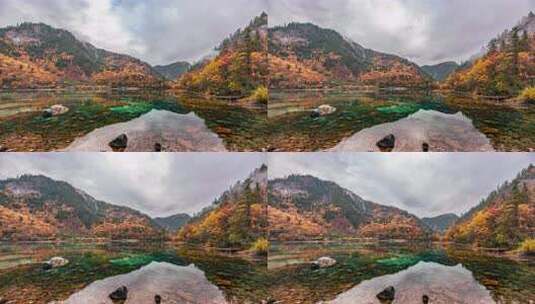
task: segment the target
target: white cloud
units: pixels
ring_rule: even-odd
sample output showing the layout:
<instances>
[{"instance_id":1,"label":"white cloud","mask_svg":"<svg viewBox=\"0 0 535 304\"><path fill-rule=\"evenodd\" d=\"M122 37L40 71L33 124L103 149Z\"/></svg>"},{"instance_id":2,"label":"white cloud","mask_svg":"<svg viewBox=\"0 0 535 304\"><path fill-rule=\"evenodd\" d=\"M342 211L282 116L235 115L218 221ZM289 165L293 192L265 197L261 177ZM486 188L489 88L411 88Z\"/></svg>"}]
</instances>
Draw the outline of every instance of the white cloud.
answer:
<instances>
[{"instance_id":1,"label":"white cloud","mask_svg":"<svg viewBox=\"0 0 535 304\"><path fill-rule=\"evenodd\" d=\"M41 22L73 32L76 36L97 46L112 51L131 55L153 64L166 64L179 60L195 61L207 54L225 38L239 28L246 26L250 20L266 9L266 0L200 0L192 1L176 0L172 1L166 0L52 0L43 1L39 0L0 0L0 27L25 22Z\"/></svg>"},{"instance_id":2,"label":"white cloud","mask_svg":"<svg viewBox=\"0 0 535 304\"><path fill-rule=\"evenodd\" d=\"M2 153L0 157L0 178L14 177L24 174L42 174L58 180L66 181L95 197L113 204L129 206L153 216L162 216L185 212L192 214L211 204L213 200L236 182L245 178L265 161L263 154L255 153L129 153L122 154L101 153Z\"/></svg>"},{"instance_id":3,"label":"white cloud","mask_svg":"<svg viewBox=\"0 0 535 304\"><path fill-rule=\"evenodd\" d=\"M485 197L501 183L512 178L522 169L535 162L535 155L528 153L395 153L391 154L369 153L280 153L268 155L270 179L295 174L309 174L322 179L333 181L362 197L381 204L395 206L420 216L433 216L451 212L459 214L467 211Z\"/></svg>"},{"instance_id":4,"label":"white cloud","mask_svg":"<svg viewBox=\"0 0 535 304\"><path fill-rule=\"evenodd\" d=\"M320 26L334 29L366 47L406 57L420 64L436 63L448 60L462 61L476 53L492 38L504 30L510 28L531 10L535 10L535 0L450 0L446 1L440 0L269 0L270 25L278 25L294 21L315 23Z\"/></svg>"}]
</instances>

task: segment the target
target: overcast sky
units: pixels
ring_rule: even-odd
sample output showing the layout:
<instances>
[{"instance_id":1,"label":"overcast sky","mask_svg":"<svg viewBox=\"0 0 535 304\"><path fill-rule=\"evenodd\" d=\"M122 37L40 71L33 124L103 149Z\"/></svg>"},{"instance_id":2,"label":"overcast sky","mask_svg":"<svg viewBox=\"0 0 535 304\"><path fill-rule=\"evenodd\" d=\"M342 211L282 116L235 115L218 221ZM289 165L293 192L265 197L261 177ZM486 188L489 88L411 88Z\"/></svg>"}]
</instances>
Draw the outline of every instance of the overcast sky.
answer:
<instances>
[{"instance_id":1,"label":"overcast sky","mask_svg":"<svg viewBox=\"0 0 535 304\"><path fill-rule=\"evenodd\" d=\"M265 161L264 155L260 153L127 153L120 154L107 153L0 153L0 178L14 177L24 174L42 174L58 180L63 180L99 199L113 204L128 206L152 216L165 216L177 213L194 213L209 205L234 183L245 178Z\"/></svg>"},{"instance_id":2,"label":"overcast sky","mask_svg":"<svg viewBox=\"0 0 535 304\"><path fill-rule=\"evenodd\" d=\"M500 184L515 177L517 173L531 163L535 164L535 154L525 153L396 153L389 154L374 153L273 153L268 155L269 179L284 177L291 174L309 174L325 180L333 181L364 198L380 204L394 206L408 211L420 217L440 215L446 213L462 214L478 203Z\"/></svg>"},{"instance_id":3,"label":"overcast sky","mask_svg":"<svg viewBox=\"0 0 535 304\"><path fill-rule=\"evenodd\" d=\"M535 10L535 0L331 0L45 0L0 0L0 26L13 25L24 21L41 22L69 30L82 39L102 48L132 55L153 64L166 64L179 60L195 61L211 53L219 42L237 29L245 26L255 16L264 11L268 12L270 25L277 25L294 21L315 23L323 27L332 28L366 47L403 56L421 64L436 63L448 60L462 61L479 52L487 42L505 29L510 28L531 10Z\"/></svg>"},{"instance_id":4,"label":"overcast sky","mask_svg":"<svg viewBox=\"0 0 535 304\"><path fill-rule=\"evenodd\" d=\"M436 63L451 60L459 61L464 60L479 52L488 41L504 30L512 27L531 10L535 11L535 0L269 0L269 26L283 24L293 21L314 23L320 26L334 29L365 47L406 57L420 64Z\"/></svg>"},{"instance_id":5,"label":"overcast sky","mask_svg":"<svg viewBox=\"0 0 535 304\"><path fill-rule=\"evenodd\" d=\"M251 19L267 8L266 0L45 0L0 0L0 26L13 25L24 21L35 22L43 22L53 26L66 29L72 32L79 38L89 42L100 48L131 55L153 64L167 64L179 60L195 61L211 53L214 47L236 30L247 25Z\"/></svg>"}]
</instances>

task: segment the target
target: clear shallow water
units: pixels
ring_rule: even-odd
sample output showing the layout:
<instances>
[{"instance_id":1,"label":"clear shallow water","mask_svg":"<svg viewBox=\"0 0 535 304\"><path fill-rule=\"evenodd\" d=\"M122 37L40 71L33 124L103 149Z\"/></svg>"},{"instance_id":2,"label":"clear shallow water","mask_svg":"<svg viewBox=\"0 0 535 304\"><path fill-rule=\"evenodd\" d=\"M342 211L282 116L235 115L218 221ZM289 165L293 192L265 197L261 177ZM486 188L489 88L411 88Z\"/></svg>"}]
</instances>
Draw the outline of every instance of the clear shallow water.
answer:
<instances>
[{"instance_id":1,"label":"clear shallow water","mask_svg":"<svg viewBox=\"0 0 535 304\"><path fill-rule=\"evenodd\" d=\"M391 129L398 133L399 137L412 139L395 149L399 151L422 151L422 139L435 142L436 147L431 147L431 151L478 151L492 149L500 151L532 151L535 147L535 107L513 107L485 102L467 98L408 92L404 95L363 92L270 92L270 102L268 112L270 131L270 149L276 151L321 151L343 147L347 151L368 151L376 149L375 144L380 138L371 145L371 141ZM337 108L335 113L317 118L310 117L312 110L322 104L328 104ZM347 144L354 137L360 138L358 144ZM364 137L369 137L366 143L361 143ZM473 137L477 139L477 145L472 144ZM445 115L436 115L437 112Z\"/></svg>"},{"instance_id":2,"label":"clear shallow water","mask_svg":"<svg viewBox=\"0 0 535 304\"><path fill-rule=\"evenodd\" d=\"M337 243L317 243L273 244L268 260L268 266L271 270L272 282L271 293L274 299L286 303L355 303L356 299L364 303L380 303L375 296L389 286L394 286L396 293L394 304L421 303L424 293L430 297L430 303L527 303L535 298L535 261L518 261L460 247L443 247L430 244L359 243L339 242ZM332 267L316 270L311 269L310 262L322 256L330 256L338 262Z\"/></svg>"},{"instance_id":3,"label":"clear shallow water","mask_svg":"<svg viewBox=\"0 0 535 304\"><path fill-rule=\"evenodd\" d=\"M265 135L267 124L266 108L262 106L242 106L226 102L191 98L190 97L169 95L164 92L130 92L126 93L110 92L39 92L7 93L0 93L0 145L12 151L47 151L64 150L76 141L96 130L111 126L106 132L117 132L116 137L132 128L138 130L139 142L146 142L130 149L141 152L154 150L154 143L148 144L153 139L167 140L171 151L209 151L225 149L231 151L259 151L266 147ZM68 113L48 118L42 117L42 111L54 104L60 104L69 108ZM167 115L148 115L152 111L166 111ZM192 138L196 131L201 133L200 139ZM102 151L102 147L95 145L93 151ZM139 130L144 122L143 133ZM221 138L221 143L213 140ZM178 114L173 117L169 113Z\"/></svg>"},{"instance_id":4,"label":"clear shallow water","mask_svg":"<svg viewBox=\"0 0 535 304\"><path fill-rule=\"evenodd\" d=\"M179 247L156 243L142 244L96 243L64 243L60 244L44 243L28 243L24 244L0 243L0 261L11 260L10 264L0 262L0 296L14 303L110 303L108 295L122 285L128 288L128 303L154 303L155 294L162 296L162 303L257 303L268 298L265 282L266 272L265 259L257 259L250 256L225 255L217 252L206 251L188 247ZM50 270L43 270L42 263L55 256L65 257L70 261L66 266Z\"/></svg>"}]
</instances>

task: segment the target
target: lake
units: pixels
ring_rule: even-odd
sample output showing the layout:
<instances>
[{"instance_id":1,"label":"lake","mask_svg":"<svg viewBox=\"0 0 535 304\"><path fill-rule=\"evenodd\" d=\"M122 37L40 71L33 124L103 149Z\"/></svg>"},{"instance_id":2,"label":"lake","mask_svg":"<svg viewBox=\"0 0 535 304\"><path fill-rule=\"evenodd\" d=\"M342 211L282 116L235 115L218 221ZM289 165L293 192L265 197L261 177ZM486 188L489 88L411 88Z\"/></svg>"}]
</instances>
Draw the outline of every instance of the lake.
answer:
<instances>
[{"instance_id":1,"label":"lake","mask_svg":"<svg viewBox=\"0 0 535 304\"><path fill-rule=\"evenodd\" d=\"M0 92L0 146L10 151L111 151L109 143L123 133L129 138L126 151L153 152L157 143L161 146L161 150L181 152L192 151L260 151L266 147L265 137L266 125L266 107L259 105L242 105L232 102L208 100L183 96L176 96L166 92L92 92L69 92L32 91L28 92ZM49 117L43 116L43 111L53 105L59 104L68 108L67 113Z\"/></svg>"},{"instance_id":2,"label":"lake","mask_svg":"<svg viewBox=\"0 0 535 304\"><path fill-rule=\"evenodd\" d=\"M268 110L270 137L270 151L320 151L357 152L380 151L375 144L389 134L394 134L396 141L394 151L422 151L424 142L428 145L430 151L532 151L535 146L535 107L522 106L514 107L496 104L469 98L417 92L360 92L356 91L330 92L290 92L272 91ZM319 117L311 116L312 110L324 104L336 107L335 113Z\"/></svg>"},{"instance_id":3,"label":"lake","mask_svg":"<svg viewBox=\"0 0 535 304\"><path fill-rule=\"evenodd\" d=\"M409 244L389 242L334 242L332 243L313 243L273 244L268 260L268 266L273 284L270 289L271 296L282 303L337 303L341 304L364 303L381 303L375 296L389 286L395 287L395 299L393 303L422 303L423 294L430 298L429 303L464 303L468 304L481 303L529 303L535 299L535 261L518 261L456 246L443 247L431 244ZM323 255L334 258L337 262L334 266L318 269L311 268L310 263Z\"/></svg>"},{"instance_id":4,"label":"lake","mask_svg":"<svg viewBox=\"0 0 535 304\"><path fill-rule=\"evenodd\" d=\"M128 287L128 297L126 303L154 303L155 294L162 298L162 303L204 303L208 304L237 303L258 303L268 297L263 278L266 274L266 258L253 258L249 256L228 255L187 247L177 247L163 244L87 243L28 243L24 244L0 243L0 297L16 303L99 303L113 303L107 296L122 285ZM67 266L45 270L41 263L55 256L59 256L69 259Z\"/></svg>"}]
</instances>

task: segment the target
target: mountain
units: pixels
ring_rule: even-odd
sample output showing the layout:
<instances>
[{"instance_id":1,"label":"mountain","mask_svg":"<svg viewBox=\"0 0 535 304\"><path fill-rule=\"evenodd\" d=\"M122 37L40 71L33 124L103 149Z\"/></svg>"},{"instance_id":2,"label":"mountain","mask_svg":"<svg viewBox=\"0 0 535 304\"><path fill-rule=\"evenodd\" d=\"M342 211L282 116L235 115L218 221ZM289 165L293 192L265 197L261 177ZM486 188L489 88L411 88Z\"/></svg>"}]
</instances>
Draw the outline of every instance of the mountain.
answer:
<instances>
[{"instance_id":1,"label":"mountain","mask_svg":"<svg viewBox=\"0 0 535 304\"><path fill-rule=\"evenodd\" d=\"M489 194L489 196L461 217L454 226L449 229L446 235L447 239L459 242L463 242L485 247L494 247L511 248L520 242L526 239L535 237L535 223L533 220L535 217L535 166L531 165L529 167L521 171L513 181L504 183L496 190Z\"/></svg>"},{"instance_id":2,"label":"mountain","mask_svg":"<svg viewBox=\"0 0 535 304\"><path fill-rule=\"evenodd\" d=\"M191 68L191 64L187 62L181 61L179 61L174 63L166 65L158 65L153 67L156 72L157 72L169 80L174 80L178 79L181 75L185 73Z\"/></svg>"},{"instance_id":3,"label":"mountain","mask_svg":"<svg viewBox=\"0 0 535 304\"><path fill-rule=\"evenodd\" d=\"M445 214L434 217L426 217L421 219L426 225L434 231L443 233L456 223L455 222L460 218L455 214L449 213L450 214Z\"/></svg>"},{"instance_id":4,"label":"mountain","mask_svg":"<svg viewBox=\"0 0 535 304\"><path fill-rule=\"evenodd\" d=\"M252 95L257 89L266 87L268 74L267 63L267 14L263 13L261 15L253 19L248 26L243 29L239 29L229 37L223 40L216 50L220 53L214 58L204 60L194 65L187 74L182 75L175 88L215 96L228 96L243 97Z\"/></svg>"},{"instance_id":5,"label":"mountain","mask_svg":"<svg viewBox=\"0 0 535 304\"><path fill-rule=\"evenodd\" d=\"M225 192L208 207L195 216L184 226L180 229L176 237L178 241L214 247L247 249L258 240L266 238L267 225L266 206L267 176L267 166L262 166L254 171L248 178L243 181L238 182Z\"/></svg>"},{"instance_id":6,"label":"mountain","mask_svg":"<svg viewBox=\"0 0 535 304\"><path fill-rule=\"evenodd\" d=\"M119 86L133 86L140 87L161 85L160 77L148 64L130 56L115 53L97 48L90 44L79 40L67 30L57 29L42 23L23 23L17 26L4 27L0 29L0 87L13 88L29 88L46 87L76 83L87 83L100 85Z\"/></svg>"},{"instance_id":7,"label":"mountain","mask_svg":"<svg viewBox=\"0 0 535 304\"><path fill-rule=\"evenodd\" d=\"M397 208L385 206L365 200L348 190L341 187L333 182L321 180L312 176L292 175L286 178L270 180L268 188L268 215L271 239L286 241L290 240L313 239L328 237L366 237L384 239L426 239L430 236L430 232L426 225L415 216Z\"/></svg>"},{"instance_id":8,"label":"mountain","mask_svg":"<svg viewBox=\"0 0 535 304\"><path fill-rule=\"evenodd\" d=\"M322 28L310 23L291 23L284 26L277 26L269 29L269 52L270 86L274 88L296 88L354 83L382 86L427 86L430 79L417 65L399 56L378 52L364 47L345 38L334 30Z\"/></svg>"},{"instance_id":9,"label":"mountain","mask_svg":"<svg viewBox=\"0 0 535 304\"><path fill-rule=\"evenodd\" d=\"M171 216L165 217L158 217L153 219L156 224L167 231L172 232L176 232L190 220L191 218L192 217L187 214L176 214Z\"/></svg>"},{"instance_id":10,"label":"mountain","mask_svg":"<svg viewBox=\"0 0 535 304\"><path fill-rule=\"evenodd\" d=\"M469 92L482 95L499 96L515 96L523 89L533 84L533 80L535 77L535 15L531 12L524 18L513 29L505 31L496 38L491 40L487 47L487 52L471 64L467 64L459 69L448 77L444 85L445 88L461 91Z\"/></svg>"},{"instance_id":11,"label":"mountain","mask_svg":"<svg viewBox=\"0 0 535 304\"><path fill-rule=\"evenodd\" d=\"M449 62L445 62L434 65L425 65L420 68L435 80L439 81L443 81L444 80L457 69L459 68L459 63L458 65L456 62L450 61Z\"/></svg>"},{"instance_id":12,"label":"mountain","mask_svg":"<svg viewBox=\"0 0 535 304\"><path fill-rule=\"evenodd\" d=\"M18 178L0 180L0 239L15 240L50 239L65 237L103 237L115 239L124 239L133 238L137 239L154 238L160 235L159 229L148 216L129 208L113 205L95 199L81 190L74 188L70 184L43 176L24 175Z\"/></svg>"}]
</instances>

